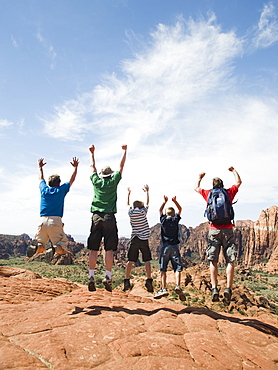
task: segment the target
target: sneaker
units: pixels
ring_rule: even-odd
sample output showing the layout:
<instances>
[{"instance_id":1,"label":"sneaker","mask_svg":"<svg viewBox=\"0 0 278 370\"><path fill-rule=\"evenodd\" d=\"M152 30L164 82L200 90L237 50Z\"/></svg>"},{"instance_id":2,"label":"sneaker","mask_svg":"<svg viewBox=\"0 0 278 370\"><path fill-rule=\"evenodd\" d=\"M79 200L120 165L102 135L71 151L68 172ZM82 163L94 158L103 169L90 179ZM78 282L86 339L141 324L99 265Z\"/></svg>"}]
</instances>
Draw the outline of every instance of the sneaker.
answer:
<instances>
[{"instance_id":1,"label":"sneaker","mask_svg":"<svg viewBox=\"0 0 278 370\"><path fill-rule=\"evenodd\" d=\"M104 285L106 290L110 292L112 292L112 281L106 274L106 276L102 281L102 282Z\"/></svg>"},{"instance_id":2,"label":"sneaker","mask_svg":"<svg viewBox=\"0 0 278 370\"><path fill-rule=\"evenodd\" d=\"M54 255L55 251L54 247L52 247L48 249L47 250L45 254L45 257L46 261L50 262L52 259Z\"/></svg>"},{"instance_id":3,"label":"sneaker","mask_svg":"<svg viewBox=\"0 0 278 370\"><path fill-rule=\"evenodd\" d=\"M54 252L58 255L62 255L67 253L68 251L60 246L61 245L54 245Z\"/></svg>"},{"instance_id":4,"label":"sneaker","mask_svg":"<svg viewBox=\"0 0 278 370\"><path fill-rule=\"evenodd\" d=\"M153 280L152 278L148 278L147 280L146 278L145 286L147 290L147 291L153 293L154 291L153 284Z\"/></svg>"},{"instance_id":5,"label":"sneaker","mask_svg":"<svg viewBox=\"0 0 278 370\"><path fill-rule=\"evenodd\" d=\"M95 282L94 277L91 276L89 279L88 284L88 290L91 291L96 291Z\"/></svg>"},{"instance_id":6,"label":"sneaker","mask_svg":"<svg viewBox=\"0 0 278 370\"><path fill-rule=\"evenodd\" d=\"M225 289L224 294L224 300L228 303L230 302L232 294L232 289L228 287L228 288Z\"/></svg>"},{"instance_id":7,"label":"sneaker","mask_svg":"<svg viewBox=\"0 0 278 370\"><path fill-rule=\"evenodd\" d=\"M124 284L123 291L126 291L131 289L130 279L124 279Z\"/></svg>"},{"instance_id":8,"label":"sneaker","mask_svg":"<svg viewBox=\"0 0 278 370\"><path fill-rule=\"evenodd\" d=\"M160 298L168 296L169 294L167 290L168 289L163 289L161 288L154 296L155 299L160 299Z\"/></svg>"},{"instance_id":9,"label":"sneaker","mask_svg":"<svg viewBox=\"0 0 278 370\"><path fill-rule=\"evenodd\" d=\"M174 290L175 290L176 294L178 294L180 300L182 301L186 301L186 297L183 292L180 286L176 286Z\"/></svg>"},{"instance_id":10,"label":"sneaker","mask_svg":"<svg viewBox=\"0 0 278 370\"><path fill-rule=\"evenodd\" d=\"M29 245L26 251L27 258L28 256L29 258L33 256L36 252L37 250L37 246L33 245Z\"/></svg>"},{"instance_id":11,"label":"sneaker","mask_svg":"<svg viewBox=\"0 0 278 370\"><path fill-rule=\"evenodd\" d=\"M219 300L219 290L217 288L213 288L212 291L212 297L211 295L212 302L218 302Z\"/></svg>"}]
</instances>

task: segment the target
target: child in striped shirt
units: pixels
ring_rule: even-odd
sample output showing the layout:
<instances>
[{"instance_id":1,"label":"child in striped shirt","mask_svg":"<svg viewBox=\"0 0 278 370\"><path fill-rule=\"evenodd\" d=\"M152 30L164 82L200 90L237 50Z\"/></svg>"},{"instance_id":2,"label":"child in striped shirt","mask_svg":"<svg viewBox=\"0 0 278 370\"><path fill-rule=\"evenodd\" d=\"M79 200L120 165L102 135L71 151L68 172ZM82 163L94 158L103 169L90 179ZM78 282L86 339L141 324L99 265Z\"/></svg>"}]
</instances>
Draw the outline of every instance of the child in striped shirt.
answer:
<instances>
[{"instance_id":1,"label":"child in striped shirt","mask_svg":"<svg viewBox=\"0 0 278 370\"><path fill-rule=\"evenodd\" d=\"M150 233L149 227L147 219L147 214L149 202L149 185L144 185L143 190L146 194L146 207L143 202L138 200L133 202L133 207L134 208L130 207L128 212L132 229L130 245L128 252L128 260L126 268L126 277L124 280L124 286L123 291L131 290L130 277L131 271L134 264L138 259L139 251L141 251L143 260L145 262L145 266L147 278L146 281L145 286L148 292L153 292L153 280L151 274L151 253L148 241ZM130 206L130 198L131 190L132 189L128 188L128 194L127 205Z\"/></svg>"}]
</instances>

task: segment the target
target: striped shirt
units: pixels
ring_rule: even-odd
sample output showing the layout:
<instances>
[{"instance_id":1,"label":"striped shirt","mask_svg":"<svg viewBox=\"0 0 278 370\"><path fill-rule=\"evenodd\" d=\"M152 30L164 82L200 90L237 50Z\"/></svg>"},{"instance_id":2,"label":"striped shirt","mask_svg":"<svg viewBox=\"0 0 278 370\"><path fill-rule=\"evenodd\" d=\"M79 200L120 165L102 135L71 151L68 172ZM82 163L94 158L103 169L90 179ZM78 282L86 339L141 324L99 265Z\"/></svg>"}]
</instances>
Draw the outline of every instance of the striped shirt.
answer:
<instances>
[{"instance_id":1,"label":"striped shirt","mask_svg":"<svg viewBox=\"0 0 278 370\"><path fill-rule=\"evenodd\" d=\"M150 234L149 223L148 225L147 216L148 206L147 206L140 209L138 208L133 209L131 208L129 209L128 214L130 218L130 223L132 228L131 239L135 237L136 235L139 239L143 240L147 240L149 238Z\"/></svg>"}]
</instances>

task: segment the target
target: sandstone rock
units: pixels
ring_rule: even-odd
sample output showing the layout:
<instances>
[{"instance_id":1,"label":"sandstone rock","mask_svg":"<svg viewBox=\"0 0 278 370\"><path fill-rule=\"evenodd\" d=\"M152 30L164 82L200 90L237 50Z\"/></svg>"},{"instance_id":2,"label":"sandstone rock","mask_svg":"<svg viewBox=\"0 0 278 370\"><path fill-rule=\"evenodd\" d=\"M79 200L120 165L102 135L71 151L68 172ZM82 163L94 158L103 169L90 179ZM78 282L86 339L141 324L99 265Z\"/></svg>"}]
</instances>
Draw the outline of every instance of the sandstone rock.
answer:
<instances>
[{"instance_id":1,"label":"sandstone rock","mask_svg":"<svg viewBox=\"0 0 278 370\"><path fill-rule=\"evenodd\" d=\"M11 269L0 267L0 369L45 369L50 368L58 370L74 369L78 370L93 369L101 370L128 369L140 370L151 369L247 369L252 368L277 369L278 340L277 317L266 312L261 317L252 317L216 312L206 308L189 307L164 301L155 301L150 294L145 291L144 296L114 290L112 294L100 288L95 292L88 292L87 287L73 284L63 279L46 279L24 272L20 269Z\"/></svg>"}]
</instances>

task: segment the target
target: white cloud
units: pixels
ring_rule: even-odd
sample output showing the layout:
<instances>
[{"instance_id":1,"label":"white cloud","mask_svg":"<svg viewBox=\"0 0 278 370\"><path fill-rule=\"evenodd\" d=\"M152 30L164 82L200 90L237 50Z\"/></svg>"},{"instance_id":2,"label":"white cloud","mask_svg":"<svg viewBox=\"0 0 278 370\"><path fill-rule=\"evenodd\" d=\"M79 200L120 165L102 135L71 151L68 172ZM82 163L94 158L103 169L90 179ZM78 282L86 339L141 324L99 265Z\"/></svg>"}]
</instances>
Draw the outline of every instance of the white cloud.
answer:
<instances>
[{"instance_id":1,"label":"white cloud","mask_svg":"<svg viewBox=\"0 0 278 370\"><path fill-rule=\"evenodd\" d=\"M57 55L54 49L54 48L49 41L45 37L44 38L40 32L37 32L36 36L37 40L41 43L43 47L46 51L48 57L51 61L51 69L54 69L55 67L56 59Z\"/></svg>"},{"instance_id":2,"label":"white cloud","mask_svg":"<svg viewBox=\"0 0 278 370\"><path fill-rule=\"evenodd\" d=\"M18 48L19 46L18 42L17 41L12 34L11 37L12 44L14 48Z\"/></svg>"},{"instance_id":3,"label":"white cloud","mask_svg":"<svg viewBox=\"0 0 278 370\"><path fill-rule=\"evenodd\" d=\"M6 119L0 119L0 128L4 128L9 127L13 125L13 122L9 121Z\"/></svg>"},{"instance_id":4,"label":"white cloud","mask_svg":"<svg viewBox=\"0 0 278 370\"><path fill-rule=\"evenodd\" d=\"M193 189L199 172L207 172L202 184L205 188L211 188L211 179L216 176L223 178L225 186L229 186L234 182L233 175L227 170L232 164L239 172L243 181L238 197L239 201L236 207L238 219L257 218L263 203L268 207L276 203L276 187L278 176L272 168L278 160L276 139L278 135L278 104L276 96L257 95L253 92L242 94L241 80L237 78L234 66L248 45L233 32L223 32L213 16L206 20L184 22L181 18L172 26L159 24L151 34L149 43L140 44L140 50L129 59L122 62L122 76L110 75L90 92L55 107L53 116L43 118L45 132L54 139L65 140L77 150L82 153L80 169L71 194L66 198L65 223L70 234L87 234L89 230L90 215L89 211L93 190L90 183L89 154L87 148L91 143L96 145L96 164L98 169L109 164L115 171L119 166L121 154L121 144L128 143L128 155L118 193L118 222L120 235L129 235L130 227L126 209L126 187L131 186L133 198L145 199L141 187L147 182L150 186L150 201L149 222L151 226L158 222L158 210L165 194L172 198L175 194L183 207L182 222L191 227L205 221L203 214L205 203ZM26 193L12 191L2 199L26 199ZM57 171L67 180L68 167L62 168L57 161ZM250 204L258 207L258 215L254 217L247 212ZM40 201L32 199L32 194L27 199L32 203ZM84 153L78 147L84 141ZM30 183L23 181L22 190ZM12 174L19 180L23 175Z\"/></svg>"},{"instance_id":5,"label":"white cloud","mask_svg":"<svg viewBox=\"0 0 278 370\"><path fill-rule=\"evenodd\" d=\"M232 64L235 57L241 54L242 48L242 42L233 32L223 33L212 16L207 22L203 20L197 23L192 20L186 23L181 19L172 27L160 24L151 35L152 39L151 43L131 59L123 62L122 70L125 77L121 79L114 75L108 76L102 84L97 86L91 93L84 94L77 99L66 102L60 107L55 107L55 115L49 119L44 119L45 129L50 136L76 140L78 136L82 138L84 134L89 132L93 133L97 132L108 137L114 137L114 129L121 135L130 129L136 131L138 140L163 131L170 122L174 122L181 113L193 103L214 94L216 89L223 92L231 88L233 81L231 77Z\"/></svg>"},{"instance_id":6,"label":"white cloud","mask_svg":"<svg viewBox=\"0 0 278 370\"><path fill-rule=\"evenodd\" d=\"M203 217L204 202L193 190L198 173L205 171L207 175L203 183L204 187L211 188L211 179L215 176L220 176L229 187L235 180L227 168L232 165L238 170L243 179L243 184L239 194L240 202L238 218L253 218L245 214L244 204L266 201L269 207L276 202L273 188L278 181L278 177L266 163L277 161L276 139L278 134L277 122L278 118L277 97L269 97L241 94L241 86L233 68L236 60L244 54L245 42L233 32L223 32L212 15L207 21L203 20L196 22L191 19L187 23L180 18L174 26L159 25L151 34L151 40L128 60L122 61L122 78L114 74L110 75L90 93L84 94L55 108L53 117L44 120L45 130L50 136L66 140L84 140L96 144L96 163L98 169L104 165L108 165L117 170L121 152L120 147L122 143L128 143L128 155L122 181L119 186L118 203L118 219L121 226L120 234L129 234L129 223L126 213L126 187L131 186L133 197L141 199L144 195L141 189L145 183L149 183L151 199L149 216L150 226L158 222L158 210L165 193L170 197L177 195L183 207L183 223L193 226L206 220ZM88 179L84 179L83 185L88 184ZM265 195L266 181L269 187ZM91 189L88 193L91 198Z\"/></svg>"},{"instance_id":7,"label":"white cloud","mask_svg":"<svg viewBox=\"0 0 278 370\"><path fill-rule=\"evenodd\" d=\"M255 48L265 48L270 46L274 43L278 41L278 26L277 17L275 12L276 10L272 2L267 3L269 4L265 4L262 12L260 18L255 35L253 42Z\"/></svg>"}]
</instances>

